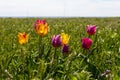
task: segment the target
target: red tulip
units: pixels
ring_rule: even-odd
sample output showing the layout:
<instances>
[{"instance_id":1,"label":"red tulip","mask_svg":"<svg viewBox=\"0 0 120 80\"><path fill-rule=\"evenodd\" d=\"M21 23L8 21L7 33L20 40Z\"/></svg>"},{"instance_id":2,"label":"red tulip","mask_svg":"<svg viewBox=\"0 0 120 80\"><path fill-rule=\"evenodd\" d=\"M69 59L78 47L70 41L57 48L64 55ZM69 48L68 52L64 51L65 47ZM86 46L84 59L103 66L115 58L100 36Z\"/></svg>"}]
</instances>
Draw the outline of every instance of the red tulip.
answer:
<instances>
[{"instance_id":1,"label":"red tulip","mask_svg":"<svg viewBox=\"0 0 120 80\"><path fill-rule=\"evenodd\" d=\"M87 32L89 35L94 35L96 32L96 25L90 25L89 27L88 25Z\"/></svg>"},{"instance_id":2,"label":"red tulip","mask_svg":"<svg viewBox=\"0 0 120 80\"><path fill-rule=\"evenodd\" d=\"M46 20L39 20L39 19L35 22L34 27L36 28L38 24L44 24L45 25L46 24Z\"/></svg>"},{"instance_id":3,"label":"red tulip","mask_svg":"<svg viewBox=\"0 0 120 80\"><path fill-rule=\"evenodd\" d=\"M91 46L93 42L90 38L83 38L82 41L82 47L85 49L89 49Z\"/></svg>"}]
</instances>

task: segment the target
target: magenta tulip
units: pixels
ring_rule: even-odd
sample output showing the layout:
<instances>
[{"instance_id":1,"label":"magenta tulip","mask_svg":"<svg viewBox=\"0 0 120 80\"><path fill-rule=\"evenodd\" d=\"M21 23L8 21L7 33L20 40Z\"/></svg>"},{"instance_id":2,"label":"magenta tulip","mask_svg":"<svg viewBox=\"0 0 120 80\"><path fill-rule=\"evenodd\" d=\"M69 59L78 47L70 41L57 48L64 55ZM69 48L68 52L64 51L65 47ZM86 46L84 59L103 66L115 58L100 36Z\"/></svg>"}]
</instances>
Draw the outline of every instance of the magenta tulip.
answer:
<instances>
[{"instance_id":1,"label":"magenta tulip","mask_svg":"<svg viewBox=\"0 0 120 80\"><path fill-rule=\"evenodd\" d=\"M85 49L89 49L91 46L93 42L90 38L83 38L82 41L82 47Z\"/></svg>"},{"instance_id":2,"label":"magenta tulip","mask_svg":"<svg viewBox=\"0 0 120 80\"><path fill-rule=\"evenodd\" d=\"M52 41L52 45L57 48L61 46L62 46L62 40L60 35L55 35L57 36L53 36Z\"/></svg>"},{"instance_id":3,"label":"magenta tulip","mask_svg":"<svg viewBox=\"0 0 120 80\"><path fill-rule=\"evenodd\" d=\"M96 25L91 26L93 25L90 25L89 27L88 25L87 32L89 35L94 35L96 32Z\"/></svg>"},{"instance_id":4,"label":"magenta tulip","mask_svg":"<svg viewBox=\"0 0 120 80\"><path fill-rule=\"evenodd\" d=\"M62 53L64 54L68 54L70 50L69 49L69 45L67 45L65 44L62 49Z\"/></svg>"}]
</instances>

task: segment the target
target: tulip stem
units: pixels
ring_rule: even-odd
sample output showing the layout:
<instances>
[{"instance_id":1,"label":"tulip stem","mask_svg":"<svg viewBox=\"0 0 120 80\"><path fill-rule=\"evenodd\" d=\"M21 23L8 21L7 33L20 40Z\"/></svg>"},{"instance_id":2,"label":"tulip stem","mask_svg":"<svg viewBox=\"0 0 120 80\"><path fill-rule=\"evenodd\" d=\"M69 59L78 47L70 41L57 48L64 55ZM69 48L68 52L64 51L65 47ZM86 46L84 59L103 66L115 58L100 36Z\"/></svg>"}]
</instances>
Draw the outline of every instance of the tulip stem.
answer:
<instances>
[{"instance_id":1,"label":"tulip stem","mask_svg":"<svg viewBox=\"0 0 120 80\"><path fill-rule=\"evenodd\" d=\"M55 48L54 55L54 59L56 59L56 54L57 48Z\"/></svg>"},{"instance_id":2,"label":"tulip stem","mask_svg":"<svg viewBox=\"0 0 120 80\"><path fill-rule=\"evenodd\" d=\"M20 51L22 55L25 54L23 48L23 46L21 46Z\"/></svg>"},{"instance_id":3,"label":"tulip stem","mask_svg":"<svg viewBox=\"0 0 120 80\"><path fill-rule=\"evenodd\" d=\"M54 57L54 59L57 65L58 62L58 57L57 52L57 48L55 48Z\"/></svg>"},{"instance_id":4,"label":"tulip stem","mask_svg":"<svg viewBox=\"0 0 120 80\"><path fill-rule=\"evenodd\" d=\"M38 47L39 45L39 50L38 50L39 52L39 56L41 59L42 55L41 47L42 43L42 38L43 37L39 36L39 42Z\"/></svg>"},{"instance_id":5,"label":"tulip stem","mask_svg":"<svg viewBox=\"0 0 120 80\"><path fill-rule=\"evenodd\" d=\"M88 38L91 38L90 34L89 36L88 34Z\"/></svg>"}]
</instances>

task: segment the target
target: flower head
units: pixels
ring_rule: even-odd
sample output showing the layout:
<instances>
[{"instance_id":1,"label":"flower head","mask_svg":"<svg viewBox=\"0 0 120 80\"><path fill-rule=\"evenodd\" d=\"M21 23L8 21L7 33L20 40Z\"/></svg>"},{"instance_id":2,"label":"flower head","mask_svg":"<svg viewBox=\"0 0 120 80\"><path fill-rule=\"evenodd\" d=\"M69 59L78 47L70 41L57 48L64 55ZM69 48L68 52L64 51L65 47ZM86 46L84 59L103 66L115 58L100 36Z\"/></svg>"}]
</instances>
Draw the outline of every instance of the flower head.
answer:
<instances>
[{"instance_id":1,"label":"flower head","mask_svg":"<svg viewBox=\"0 0 120 80\"><path fill-rule=\"evenodd\" d=\"M23 33L19 33L18 35L18 39L20 44L26 44L27 43L29 38L29 34L26 34L24 31Z\"/></svg>"},{"instance_id":2,"label":"flower head","mask_svg":"<svg viewBox=\"0 0 120 80\"><path fill-rule=\"evenodd\" d=\"M43 36L47 34L49 30L49 27L47 23L46 24L46 20L37 20L34 25L34 27L37 33L41 36Z\"/></svg>"},{"instance_id":3,"label":"flower head","mask_svg":"<svg viewBox=\"0 0 120 80\"><path fill-rule=\"evenodd\" d=\"M62 33L61 35L63 45L64 44L68 44L70 37L68 34Z\"/></svg>"},{"instance_id":4,"label":"flower head","mask_svg":"<svg viewBox=\"0 0 120 80\"><path fill-rule=\"evenodd\" d=\"M83 38L82 41L82 47L85 49L89 49L91 46L93 42L90 38Z\"/></svg>"},{"instance_id":5,"label":"flower head","mask_svg":"<svg viewBox=\"0 0 120 80\"><path fill-rule=\"evenodd\" d=\"M68 54L70 50L69 47L69 45L63 45L62 52L64 54Z\"/></svg>"},{"instance_id":6,"label":"flower head","mask_svg":"<svg viewBox=\"0 0 120 80\"><path fill-rule=\"evenodd\" d=\"M94 35L96 32L96 25L89 25L87 29L87 33L90 35Z\"/></svg>"},{"instance_id":7,"label":"flower head","mask_svg":"<svg viewBox=\"0 0 120 80\"><path fill-rule=\"evenodd\" d=\"M55 34L52 38L52 45L57 48L61 46L62 46L62 40L60 35L56 35L55 37Z\"/></svg>"}]
</instances>

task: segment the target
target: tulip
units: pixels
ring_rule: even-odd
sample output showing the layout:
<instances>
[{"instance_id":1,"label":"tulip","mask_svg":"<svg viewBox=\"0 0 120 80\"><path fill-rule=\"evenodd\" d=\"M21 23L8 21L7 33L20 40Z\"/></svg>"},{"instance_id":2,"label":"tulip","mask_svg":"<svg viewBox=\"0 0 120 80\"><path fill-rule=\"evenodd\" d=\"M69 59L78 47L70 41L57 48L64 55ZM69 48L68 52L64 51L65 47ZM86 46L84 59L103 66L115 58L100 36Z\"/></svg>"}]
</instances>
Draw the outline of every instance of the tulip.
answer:
<instances>
[{"instance_id":1,"label":"tulip","mask_svg":"<svg viewBox=\"0 0 120 80\"><path fill-rule=\"evenodd\" d=\"M52 39L52 45L56 48L60 47L61 45L62 47L62 40L60 35L55 35L57 36L54 35Z\"/></svg>"},{"instance_id":2,"label":"tulip","mask_svg":"<svg viewBox=\"0 0 120 80\"><path fill-rule=\"evenodd\" d=\"M47 34L49 30L49 27L47 23L46 24L46 20L37 20L34 25L36 32L41 36L43 36Z\"/></svg>"},{"instance_id":3,"label":"tulip","mask_svg":"<svg viewBox=\"0 0 120 80\"><path fill-rule=\"evenodd\" d=\"M68 34L62 33L61 35L63 45L64 44L68 44L70 37Z\"/></svg>"},{"instance_id":4,"label":"tulip","mask_svg":"<svg viewBox=\"0 0 120 80\"><path fill-rule=\"evenodd\" d=\"M89 35L94 35L96 32L96 25L90 25L89 27L88 25L87 32Z\"/></svg>"},{"instance_id":5,"label":"tulip","mask_svg":"<svg viewBox=\"0 0 120 80\"><path fill-rule=\"evenodd\" d=\"M69 53L70 49L69 51L69 45L64 45L62 49L62 53L65 54Z\"/></svg>"},{"instance_id":6,"label":"tulip","mask_svg":"<svg viewBox=\"0 0 120 80\"><path fill-rule=\"evenodd\" d=\"M23 33L19 33L18 35L18 39L20 44L26 44L27 43L29 38L29 34L26 34L24 31Z\"/></svg>"},{"instance_id":7,"label":"tulip","mask_svg":"<svg viewBox=\"0 0 120 80\"><path fill-rule=\"evenodd\" d=\"M83 38L82 41L82 47L85 49L89 49L91 46L93 42L90 38Z\"/></svg>"}]
</instances>

